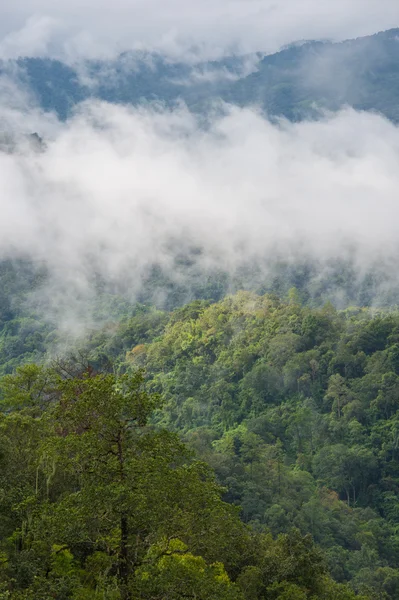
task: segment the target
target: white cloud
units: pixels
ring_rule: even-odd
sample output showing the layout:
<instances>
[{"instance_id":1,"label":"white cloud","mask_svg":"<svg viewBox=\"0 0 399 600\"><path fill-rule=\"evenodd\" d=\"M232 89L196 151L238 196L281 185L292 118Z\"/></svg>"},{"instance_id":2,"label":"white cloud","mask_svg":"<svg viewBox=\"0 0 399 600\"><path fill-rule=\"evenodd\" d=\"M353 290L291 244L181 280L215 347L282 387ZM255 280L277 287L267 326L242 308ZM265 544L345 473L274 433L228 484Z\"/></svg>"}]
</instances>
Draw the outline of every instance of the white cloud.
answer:
<instances>
[{"instance_id":1,"label":"white cloud","mask_svg":"<svg viewBox=\"0 0 399 600\"><path fill-rule=\"evenodd\" d=\"M157 47L180 56L183 49L197 44L203 53L222 54L228 49L274 51L282 45L303 38L329 38L340 39L364 35L399 25L399 3L395 0L334 0L302 0L217 0L126 0L97 0L58 2L50 0L15 0L11 3L2 3L0 7L0 34L2 54L25 54L55 52L54 41L58 40L58 51L62 50L73 56L84 54L90 56L128 48L144 46Z\"/></svg>"},{"instance_id":2,"label":"white cloud","mask_svg":"<svg viewBox=\"0 0 399 600\"><path fill-rule=\"evenodd\" d=\"M210 129L204 131L184 108L173 112L125 108L96 103L82 106L80 114L66 124L45 123L48 138L46 151L38 154L26 149L14 154L0 154L0 256L18 255L46 261L52 274L52 288L49 296L57 310L66 313L76 299L89 295L94 271L98 271L107 281L124 282L134 294L140 289L142 277L154 261L161 264L172 277L179 277L174 265L177 247L180 252L191 245L203 248L197 259L204 268L213 267L234 271L248 260L266 267L277 253L289 259L304 252L322 261L343 256L354 250L359 270L379 260L394 265L399 257L397 230L399 174L399 128L379 116L347 110L317 122L272 124L250 109L227 108L224 116L215 118ZM396 267L390 275L396 279Z\"/></svg>"},{"instance_id":3,"label":"white cloud","mask_svg":"<svg viewBox=\"0 0 399 600\"><path fill-rule=\"evenodd\" d=\"M22 54L30 56L47 55L51 49L52 41L56 39L60 29L60 24L56 19L49 17L38 17L32 16L27 19L21 29L13 30L7 33L0 42L0 52L1 58L6 59L18 57Z\"/></svg>"}]
</instances>

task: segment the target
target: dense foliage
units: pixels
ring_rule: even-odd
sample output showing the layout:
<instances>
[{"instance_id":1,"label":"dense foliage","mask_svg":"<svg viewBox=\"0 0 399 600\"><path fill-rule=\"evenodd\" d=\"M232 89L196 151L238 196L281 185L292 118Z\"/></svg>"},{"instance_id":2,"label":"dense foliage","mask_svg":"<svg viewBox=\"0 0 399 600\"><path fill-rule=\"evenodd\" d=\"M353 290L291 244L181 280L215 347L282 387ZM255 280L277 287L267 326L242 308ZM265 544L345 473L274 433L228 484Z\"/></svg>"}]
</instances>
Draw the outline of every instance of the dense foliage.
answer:
<instances>
[{"instance_id":1,"label":"dense foliage","mask_svg":"<svg viewBox=\"0 0 399 600\"><path fill-rule=\"evenodd\" d=\"M272 535L251 532L239 519L235 508L221 500L221 491L209 467L195 459L175 434L148 426L149 415L159 404L159 397L146 391L142 373L117 376L111 373L98 373L76 362L59 362L55 368L41 368L34 365L20 367L14 376L6 376L2 382L3 411L0 417L0 558L0 598L20 600L83 599L175 599L254 600L258 598L348 600L355 597L349 589L336 583L329 577L321 554L308 536L302 537L297 529L273 539Z\"/></svg>"},{"instance_id":2,"label":"dense foliage","mask_svg":"<svg viewBox=\"0 0 399 600\"><path fill-rule=\"evenodd\" d=\"M348 308L339 311L324 301L338 291L342 307L354 301L362 306L394 306L399 300L399 289L385 285L383 264L358 278L351 263L328 265L327 277L316 261L270 265L267 279L257 265L244 266L241 273L199 272L188 250L174 260L179 285L154 264L143 284L139 305L98 279L88 312L96 326L69 360L53 360L69 345L52 309L45 267L22 260L2 260L0 268L0 600L101 599L350 600L356 597L380 600L399 599L399 313L396 308ZM339 44L311 42L291 46L272 56L236 57L199 65L176 64L156 55L124 54L111 64L89 60L85 66L86 86L74 68L49 59L24 58L0 64L0 75L19 77L37 97L42 108L66 120L77 103L91 97L118 103L140 104L154 101L171 106L182 98L192 111L205 111L214 97L242 106L256 104L270 115L297 119L317 117L323 109L336 110L345 105L379 112L398 122L399 62L398 30ZM6 133L0 135L0 151L12 152L17 141ZM35 134L24 140L40 151L43 141ZM225 298L227 291L251 288L259 293L241 292ZM245 63L256 58L256 68L248 74ZM151 306L162 295L163 310Z\"/></svg>"},{"instance_id":3,"label":"dense foliage","mask_svg":"<svg viewBox=\"0 0 399 600\"><path fill-rule=\"evenodd\" d=\"M330 304L316 310L301 305L294 289L287 302L270 295L262 296L243 292L214 304L195 302L173 312L165 325L165 314L150 310L141 318L136 317L121 324L113 336L94 336L90 343L99 363L107 357L119 362L121 371L144 367L152 390L162 394L166 402L153 420L157 424L182 433L203 459L214 468L221 483L227 487L226 500L241 507L241 517L257 531L286 532L294 525L304 534L310 533L326 553L331 571L338 582L349 581L357 591L374 590L393 598L399 593L398 490L399 326L398 312L353 308L337 312Z\"/></svg>"},{"instance_id":4,"label":"dense foliage","mask_svg":"<svg viewBox=\"0 0 399 600\"><path fill-rule=\"evenodd\" d=\"M191 597L175 583L182 578L209 598L216 581L229 581L226 594L243 594L247 598L327 597L351 597L346 588L337 588L325 573L331 573L334 581L370 598L396 598L399 593L399 501L398 423L399 394L399 313L393 309L354 308L338 311L330 304L314 309L300 299L307 295L292 288L286 298L242 292L215 302L196 300L170 312L101 296L97 310L114 314L114 322L91 333L73 360L42 368L28 363L41 363L60 335L32 306L31 291L39 290L44 274L20 264L2 263L3 292L1 334L2 369L1 394L3 405L1 447L1 515L4 597L35 598L124 597L124 590L135 597ZM119 481L115 458L115 430L126 425L126 482ZM127 511L129 568L122 570L122 507ZM317 580L304 584L297 570L304 552ZM289 570L278 554L296 552Z\"/></svg>"}]
</instances>

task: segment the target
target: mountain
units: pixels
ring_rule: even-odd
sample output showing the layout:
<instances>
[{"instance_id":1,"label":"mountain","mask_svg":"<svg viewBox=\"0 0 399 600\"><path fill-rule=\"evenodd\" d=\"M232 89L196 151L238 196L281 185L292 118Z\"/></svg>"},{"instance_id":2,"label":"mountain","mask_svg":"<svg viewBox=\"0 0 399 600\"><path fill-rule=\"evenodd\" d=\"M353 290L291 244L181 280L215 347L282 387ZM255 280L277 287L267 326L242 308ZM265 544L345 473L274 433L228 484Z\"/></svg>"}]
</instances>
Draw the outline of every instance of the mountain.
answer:
<instances>
[{"instance_id":1,"label":"mountain","mask_svg":"<svg viewBox=\"0 0 399 600\"><path fill-rule=\"evenodd\" d=\"M392 265L377 257L367 270L351 259L271 259L267 272L250 261L233 275L195 263L202 249L178 243L173 269L154 263L142 279L141 292L132 301L128 283L113 283L92 269L87 281L94 288L75 320L89 316L79 339L70 319L60 328L52 302L62 305L60 288L51 286L51 269L24 256L0 260L0 600L156 599L195 600L397 600L399 590L399 285L392 283ZM27 57L0 63L0 76L25 84L43 108L66 121L81 101L91 98L127 105L159 104L172 107L181 100L195 113L204 113L217 98L239 106L257 105L273 119L282 116L293 121L318 118L323 110L335 111L346 105L383 114L394 122L399 122L399 29L339 43L312 41L293 44L272 55L235 56L196 65L172 61L153 53L124 53L113 61L89 61L73 66L55 60ZM40 152L47 146L38 134L19 134L0 133L0 152L21 151L17 159L24 163L24 147ZM74 292L64 288L67 303Z\"/></svg>"},{"instance_id":2,"label":"mountain","mask_svg":"<svg viewBox=\"0 0 399 600\"><path fill-rule=\"evenodd\" d=\"M393 29L370 36L337 43L321 41L312 41L291 45L272 55L231 56L222 60L193 64L174 62L160 55L146 52L125 52L113 61L86 61L74 67L53 59L26 57L0 63L0 76L12 72L31 89L45 111L55 111L60 119L66 119L78 103L90 97L116 103L136 105L151 102L160 102L170 106L182 99L194 111L204 111L209 103L220 98L225 101L242 106L253 104L258 105L271 116L283 116L291 120L317 117L321 110L336 110L346 105L362 110L379 112L395 122L399 121L399 110L397 99L399 92L399 29Z\"/></svg>"},{"instance_id":3,"label":"mountain","mask_svg":"<svg viewBox=\"0 0 399 600\"><path fill-rule=\"evenodd\" d=\"M301 119L317 113L320 109L336 110L343 106L348 105L360 110L375 111L383 114L394 121L399 119L398 97L399 91L399 28L371 36L334 44L323 42L308 42L300 46L294 45L276 54L264 57L259 63L257 71L234 83L225 99L241 105L252 103L260 104L269 114L282 115L293 120Z\"/></svg>"}]
</instances>

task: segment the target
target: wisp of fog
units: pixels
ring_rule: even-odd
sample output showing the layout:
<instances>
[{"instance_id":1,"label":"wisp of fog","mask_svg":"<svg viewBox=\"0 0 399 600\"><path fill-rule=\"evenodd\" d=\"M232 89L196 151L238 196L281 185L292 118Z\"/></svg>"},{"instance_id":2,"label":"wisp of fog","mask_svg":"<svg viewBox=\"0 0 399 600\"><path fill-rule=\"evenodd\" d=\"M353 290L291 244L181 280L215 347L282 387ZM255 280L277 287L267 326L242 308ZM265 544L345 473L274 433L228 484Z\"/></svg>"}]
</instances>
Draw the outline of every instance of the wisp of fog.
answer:
<instances>
[{"instance_id":1,"label":"wisp of fog","mask_svg":"<svg viewBox=\"0 0 399 600\"><path fill-rule=\"evenodd\" d=\"M271 121L255 109L218 105L205 122L182 106L167 110L161 106L130 108L92 101L81 105L71 119L63 124L35 109L22 111L3 107L0 119L20 133L12 150L5 148L0 153L0 258L27 257L46 265L49 275L46 291L49 303L59 316L93 294L94 275L115 286L122 285L132 298L138 296L150 269L157 264L172 281L179 282L191 269L200 272L223 271L233 277L243 266L255 265L263 277L273 261L315 260L320 265L350 257L359 274L380 263L391 282L396 282L396 261L399 256L397 229L399 176L399 130L394 124L375 114L357 112L349 108L315 121L293 123L283 120ZM29 145L21 134L28 126L46 138L41 149ZM185 270L176 266L187 260Z\"/></svg>"}]
</instances>

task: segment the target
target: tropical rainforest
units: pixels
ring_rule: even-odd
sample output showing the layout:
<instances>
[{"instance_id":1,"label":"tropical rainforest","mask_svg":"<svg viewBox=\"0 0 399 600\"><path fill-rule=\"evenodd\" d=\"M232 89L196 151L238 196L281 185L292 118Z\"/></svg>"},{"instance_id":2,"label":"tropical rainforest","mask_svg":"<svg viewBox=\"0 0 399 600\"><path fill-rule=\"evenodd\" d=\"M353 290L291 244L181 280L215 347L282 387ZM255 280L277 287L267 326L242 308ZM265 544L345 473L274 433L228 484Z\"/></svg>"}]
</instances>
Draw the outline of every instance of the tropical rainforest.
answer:
<instances>
[{"instance_id":1,"label":"tropical rainforest","mask_svg":"<svg viewBox=\"0 0 399 600\"><path fill-rule=\"evenodd\" d=\"M87 272L95 292L90 298L91 324L71 336L50 312L51 279L45 266L11 250L0 261L0 600L398 600L399 588L399 290L388 264L386 274L381 260L360 275L350 260L275 262L265 272L252 263L231 277L222 270L204 274L196 271L195 260L182 250L171 269L179 275L174 280L155 263L132 295L110 287L88 265ZM273 119L316 120L322 111L335 111L345 106L378 112L394 122L398 122L399 64L398 29L342 43L314 42L296 43L271 56L232 57L195 66L174 62L153 54L124 53L113 61L87 60L83 72L50 58L25 57L0 62L0 77L11 73L30 88L42 110L65 122L81 102L92 98L117 104L174 106L181 101L198 116L216 99L240 106L255 106ZM46 144L37 133L25 132L35 153L43 152ZM6 134L0 136L0 151L15 153L18 143Z\"/></svg>"},{"instance_id":2,"label":"tropical rainforest","mask_svg":"<svg viewBox=\"0 0 399 600\"><path fill-rule=\"evenodd\" d=\"M393 308L336 308L328 302L311 303L301 289L292 288L284 294L243 291L214 300L197 300L166 310L147 304L113 302L114 318L90 332L75 347L62 355L51 351L58 332L27 307L26 291L40 285L45 274L20 261L2 263L1 406L0 597L13 599L120 598L310 599L397 598L399 594L399 418L399 311ZM110 298L102 299L111 315Z\"/></svg>"}]
</instances>

